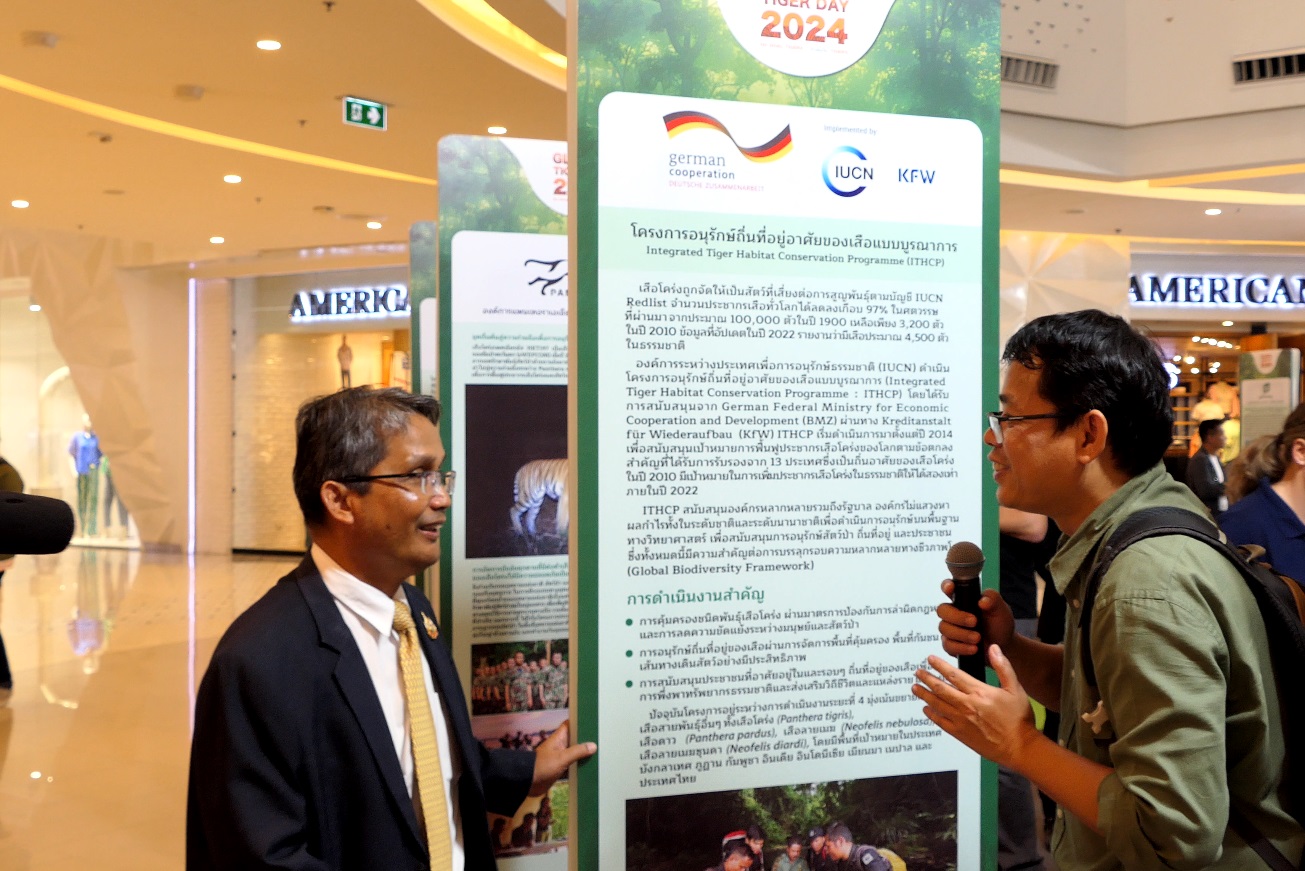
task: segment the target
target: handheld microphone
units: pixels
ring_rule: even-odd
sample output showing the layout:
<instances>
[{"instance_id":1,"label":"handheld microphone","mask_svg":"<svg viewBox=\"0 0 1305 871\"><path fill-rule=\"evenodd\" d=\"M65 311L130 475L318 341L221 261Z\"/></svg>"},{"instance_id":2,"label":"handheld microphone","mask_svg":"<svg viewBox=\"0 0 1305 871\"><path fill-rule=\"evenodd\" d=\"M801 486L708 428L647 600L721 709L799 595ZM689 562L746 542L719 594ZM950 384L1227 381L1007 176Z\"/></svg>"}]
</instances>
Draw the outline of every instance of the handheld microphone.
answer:
<instances>
[{"instance_id":1,"label":"handheld microphone","mask_svg":"<svg viewBox=\"0 0 1305 871\"><path fill-rule=\"evenodd\" d=\"M61 552L69 545L74 529L74 518L72 510L68 504L59 499L12 492L0 492L0 554L51 554Z\"/></svg>"},{"instance_id":2,"label":"handheld microphone","mask_svg":"<svg viewBox=\"0 0 1305 871\"><path fill-rule=\"evenodd\" d=\"M981 548L971 542L963 541L953 544L946 555L945 562L954 584L953 601L956 607L981 619L979 604L981 585L979 577L985 562ZM985 664L981 641L979 653L958 656L958 665L961 670L981 681L986 681Z\"/></svg>"}]
</instances>

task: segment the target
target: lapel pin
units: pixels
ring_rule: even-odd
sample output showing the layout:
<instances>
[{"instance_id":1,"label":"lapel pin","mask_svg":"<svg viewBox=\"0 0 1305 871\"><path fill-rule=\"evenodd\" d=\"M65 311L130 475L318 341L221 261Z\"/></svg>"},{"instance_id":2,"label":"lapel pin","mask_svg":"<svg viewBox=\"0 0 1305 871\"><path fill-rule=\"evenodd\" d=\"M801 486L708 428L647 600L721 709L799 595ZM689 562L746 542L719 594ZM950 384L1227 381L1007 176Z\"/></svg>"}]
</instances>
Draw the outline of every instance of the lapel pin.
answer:
<instances>
[{"instance_id":1,"label":"lapel pin","mask_svg":"<svg viewBox=\"0 0 1305 871\"><path fill-rule=\"evenodd\" d=\"M438 628L428 615L422 614L423 621L426 632L430 639L435 640L438 638Z\"/></svg>"}]
</instances>

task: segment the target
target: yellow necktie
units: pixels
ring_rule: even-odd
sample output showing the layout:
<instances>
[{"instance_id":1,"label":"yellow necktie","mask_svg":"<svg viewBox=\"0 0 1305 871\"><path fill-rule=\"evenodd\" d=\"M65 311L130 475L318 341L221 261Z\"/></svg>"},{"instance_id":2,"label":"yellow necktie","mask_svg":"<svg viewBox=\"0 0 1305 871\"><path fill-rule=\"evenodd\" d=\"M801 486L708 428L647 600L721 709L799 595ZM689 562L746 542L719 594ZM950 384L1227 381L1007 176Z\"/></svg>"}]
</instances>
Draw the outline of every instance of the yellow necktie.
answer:
<instances>
[{"instance_id":1,"label":"yellow necktie","mask_svg":"<svg viewBox=\"0 0 1305 871\"><path fill-rule=\"evenodd\" d=\"M437 739L422 666L422 654L413 617L407 604L395 601L394 627L400 636L400 663L409 719L411 740L415 769L415 788L414 802L418 819L425 831L430 859L430 868L436 871L451 868L452 852L445 788Z\"/></svg>"}]
</instances>

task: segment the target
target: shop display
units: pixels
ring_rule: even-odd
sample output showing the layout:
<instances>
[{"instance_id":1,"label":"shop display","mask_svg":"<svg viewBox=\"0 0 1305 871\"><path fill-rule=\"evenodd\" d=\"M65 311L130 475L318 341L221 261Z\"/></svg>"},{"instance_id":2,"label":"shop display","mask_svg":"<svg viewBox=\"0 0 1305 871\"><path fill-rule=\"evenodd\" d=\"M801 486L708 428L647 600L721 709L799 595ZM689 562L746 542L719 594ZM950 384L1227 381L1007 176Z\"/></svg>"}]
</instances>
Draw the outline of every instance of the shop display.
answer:
<instances>
[{"instance_id":1,"label":"shop display","mask_svg":"<svg viewBox=\"0 0 1305 871\"><path fill-rule=\"evenodd\" d=\"M83 536L94 536L98 533L99 481L99 468L103 455L100 449L98 436L94 432L89 415L84 414L82 431L74 434L68 446L72 469L77 479L77 513L79 528Z\"/></svg>"}]
</instances>

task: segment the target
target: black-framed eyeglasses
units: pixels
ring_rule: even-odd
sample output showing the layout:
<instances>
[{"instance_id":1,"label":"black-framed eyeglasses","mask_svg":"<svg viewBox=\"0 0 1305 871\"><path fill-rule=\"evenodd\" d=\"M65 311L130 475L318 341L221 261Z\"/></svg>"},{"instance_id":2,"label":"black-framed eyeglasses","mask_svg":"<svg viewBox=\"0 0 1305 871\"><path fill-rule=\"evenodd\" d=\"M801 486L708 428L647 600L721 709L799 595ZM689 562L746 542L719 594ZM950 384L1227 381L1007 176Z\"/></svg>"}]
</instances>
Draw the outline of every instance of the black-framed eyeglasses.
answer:
<instances>
[{"instance_id":1,"label":"black-framed eyeglasses","mask_svg":"<svg viewBox=\"0 0 1305 871\"><path fill-rule=\"evenodd\" d=\"M350 476L337 479L339 483L349 484L393 480L409 480L416 481L419 492L424 495L431 496L440 495L451 498L455 488L457 472L451 471L430 470L432 471L366 476Z\"/></svg>"},{"instance_id":2,"label":"black-framed eyeglasses","mask_svg":"<svg viewBox=\"0 0 1305 871\"><path fill-rule=\"evenodd\" d=\"M1004 440L1003 427L1004 423L1046 419L1058 419L1063 417L1062 413L1058 412L1027 415L1009 415L996 411L987 413L988 425L990 430L994 435L997 444L1002 444Z\"/></svg>"}]
</instances>

